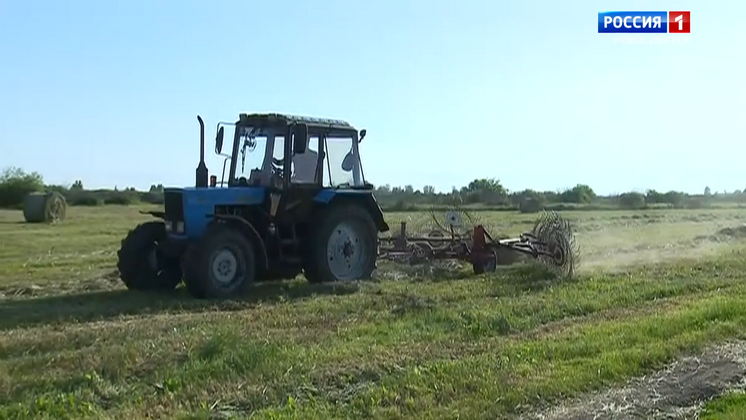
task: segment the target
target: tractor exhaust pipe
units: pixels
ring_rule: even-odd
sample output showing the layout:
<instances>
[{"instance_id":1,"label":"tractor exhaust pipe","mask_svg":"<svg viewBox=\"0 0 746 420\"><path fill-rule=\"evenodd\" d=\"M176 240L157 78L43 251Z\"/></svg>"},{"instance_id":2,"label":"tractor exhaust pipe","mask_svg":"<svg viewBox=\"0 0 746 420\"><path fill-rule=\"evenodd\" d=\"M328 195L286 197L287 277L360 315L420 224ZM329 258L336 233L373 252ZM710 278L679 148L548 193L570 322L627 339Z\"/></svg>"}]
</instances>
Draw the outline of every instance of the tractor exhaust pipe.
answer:
<instances>
[{"instance_id":1,"label":"tractor exhaust pipe","mask_svg":"<svg viewBox=\"0 0 746 420\"><path fill-rule=\"evenodd\" d=\"M205 163L204 159L205 153L205 136L204 123L202 118L198 114L197 119L200 125L200 160L196 170L196 175L195 188L208 188L208 170Z\"/></svg>"}]
</instances>

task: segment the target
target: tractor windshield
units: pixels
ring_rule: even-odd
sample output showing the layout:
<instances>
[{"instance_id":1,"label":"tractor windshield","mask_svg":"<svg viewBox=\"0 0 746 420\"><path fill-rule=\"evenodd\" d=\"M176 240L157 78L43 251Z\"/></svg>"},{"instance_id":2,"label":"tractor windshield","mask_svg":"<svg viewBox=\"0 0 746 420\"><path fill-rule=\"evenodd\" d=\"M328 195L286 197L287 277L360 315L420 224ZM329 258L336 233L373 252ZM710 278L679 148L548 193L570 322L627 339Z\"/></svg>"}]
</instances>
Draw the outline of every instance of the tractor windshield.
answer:
<instances>
[{"instance_id":1,"label":"tractor windshield","mask_svg":"<svg viewBox=\"0 0 746 420\"><path fill-rule=\"evenodd\" d=\"M352 137L327 137L325 143L325 154L323 163L324 179L324 187L333 187L356 186L363 185L363 179L360 171L358 151L355 143Z\"/></svg>"},{"instance_id":2,"label":"tractor windshield","mask_svg":"<svg viewBox=\"0 0 746 420\"><path fill-rule=\"evenodd\" d=\"M238 138L239 143L236 168L235 177L240 183L244 178L250 185L267 185L272 182L272 156L267 156L267 150L274 150L273 144L275 141L275 131L264 129L259 127L245 126L241 126Z\"/></svg>"}]
</instances>

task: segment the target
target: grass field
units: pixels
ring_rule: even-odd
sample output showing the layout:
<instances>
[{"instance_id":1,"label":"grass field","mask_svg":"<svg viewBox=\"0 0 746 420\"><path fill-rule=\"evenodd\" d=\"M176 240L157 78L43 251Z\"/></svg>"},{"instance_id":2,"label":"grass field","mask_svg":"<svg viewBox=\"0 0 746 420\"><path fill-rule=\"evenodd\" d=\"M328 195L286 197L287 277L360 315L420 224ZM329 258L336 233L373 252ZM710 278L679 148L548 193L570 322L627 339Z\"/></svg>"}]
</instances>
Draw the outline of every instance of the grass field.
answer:
<instances>
[{"instance_id":1,"label":"grass field","mask_svg":"<svg viewBox=\"0 0 746 420\"><path fill-rule=\"evenodd\" d=\"M70 208L65 223L52 226L22 224L20 212L0 211L0 419L122 419L145 418L188 419L250 418L296 419L369 418L495 419L527 416L586 394L623 385L628 380L663 368L667 363L724 342L745 338L746 250L741 240L746 212L739 209L636 212L610 211L566 213L575 224L583 255L578 278L563 282L548 281L544 271L523 265L503 267L494 274L451 279L420 277L352 284L310 286L301 278L288 282L256 285L253 296L240 301L203 301L191 299L182 288L167 296L126 292L114 273L116 250L129 229L150 217L139 215L136 207L109 206L98 208ZM531 228L534 216L503 213L481 214L494 233L513 235ZM705 408L706 418L745 418L743 395L731 394ZM425 214L387 214L392 227L401 219L421 224Z\"/></svg>"},{"instance_id":2,"label":"grass field","mask_svg":"<svg viewBox=\"0 0 746 420\"><path fill-rule=\"evenodd\" d=\"M700 420L741 420L746 418L746 394L741 391L727 394L708 403L705 407Z\"/></svg>"}]
</instances>

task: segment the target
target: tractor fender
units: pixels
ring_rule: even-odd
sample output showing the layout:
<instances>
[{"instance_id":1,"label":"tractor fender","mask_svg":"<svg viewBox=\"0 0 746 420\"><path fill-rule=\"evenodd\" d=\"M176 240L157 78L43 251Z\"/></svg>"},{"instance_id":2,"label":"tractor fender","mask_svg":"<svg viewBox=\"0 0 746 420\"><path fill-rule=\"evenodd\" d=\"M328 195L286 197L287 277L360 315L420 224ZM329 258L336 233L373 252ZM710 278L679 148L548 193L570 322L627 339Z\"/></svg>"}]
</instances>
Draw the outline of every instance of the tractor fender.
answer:
<instances>
[{"instance_id":1,"label":"tractor fender","mask_svg":"<svg viewBox=\"0 0 746 420\"><path fill-rule=\"evenodd\" d=\"M380 206L374 196L371 193L370 195L366 195L366 199L363 200L365 206L369 213L373 219L379 232L385 232L389 231L389 226L385 221L383 212Z\"/></svg>"},{"instance_id":2,"label":"tractor fender","mask_svg":"<svg viewBox=\"0 0 746 420\"><path fill-rule=\"evenodd\" d=\"M373 220L379 232L386 232L390 229L384 218L383 211L372 193L367 191L336 192L328 190L323 190L315 199L316 202L327 206L335 206L342 203L355 203L361 205L369 214Z\"/></svg>"},{"instance_id":3,"label":"tractor fender","mask_svg":"<svg viewBox=\"0 0 746 420\"><path fill-rule=\"evenodd\" d=\"M258 261L261 265L261 269L267 269L269 265L268 256L264 242L255 227L248 221L238 216L232 215L215 214L211 217L217 221L221 221L239 229L256 245L259 252Z\"/></svg>"}]
</instances>

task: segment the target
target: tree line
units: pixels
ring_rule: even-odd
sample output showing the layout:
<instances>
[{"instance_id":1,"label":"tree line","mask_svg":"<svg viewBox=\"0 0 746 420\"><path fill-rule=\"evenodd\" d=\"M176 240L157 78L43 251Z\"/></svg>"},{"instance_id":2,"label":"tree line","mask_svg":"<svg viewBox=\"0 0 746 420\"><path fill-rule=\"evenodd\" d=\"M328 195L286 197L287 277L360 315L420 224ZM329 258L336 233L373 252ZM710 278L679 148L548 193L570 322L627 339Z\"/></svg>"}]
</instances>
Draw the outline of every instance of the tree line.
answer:
<instances>
[{"instance_id":1,"label":"tree line","mask_svg":"<svg viewBox=\"0 0 746 420\"><path fill-rule=\"evenodd\" d=\"M746 205L746 191L714 192L707 186L702 194L693 195L677 191L660 192L653 190L607 195L597 195L589 185L581 184L559 191L538 191L530 189L510 192L498 179L490 178L474 179L468 184L459 188L455 187L449 192L436 192L434 186L425 186L421 189L415 189L412 185L400 186L382 185L375 187L375 195L383 209L389 211L413 211L440 207L463 206L477 210L517 210L523 212L535 212L543 209L562 210L587 209L697 208L730 205ZM154 184L146 191L139 191L132 187L89 190L85 188L82 180L77 180L70 185L45 185L42 175L36 172L27 172L19 168L11 167L0 172L0 208L21 208L26 195L31 192L54 191L63 194L70 205L92 206L109 204L124 205L139 203L163 204L163 184Z\"/></svg>"},{"instance_id":2,"label":"tree line","mask_svg":"<svg viewBox=\"0 0 746 420\"><path fill-rule=\"evenodd\" d=\"M451 191L438 193L433 186L425 186L420 190L408 185L403 187L386 185L378 186L375 190L375 194L382 207L397 211L419 210L425 207L446 207L458 205L487 210L518 210L524 212L534 212L544 209L564 210L581 209L600 209L689 208L704 208L719 205L735 205L746 204L746 191L737 190L729 193L721 192L713 192L706 186L702 194L689 194L679 191L660 192L652 189L644 192L631 191L618 194L598 195L588 184L578 184L572 188L556 191L539 191L528 189L510 192L498 179L490 178L474 179L467 185L460 187L453 187Z\"/></svg>"},{"instance_id":3,"label":"tree line","mask_svg":"<svg viewBox=\"0 0 746 420\"><path fill-rule=\"evenodd\" d=\"M27 194L34 192L57 192L63 195L69 205L78 206L121 205L128 205L142 202L146 203L163 204L163 184L152 185L149 191L139 191L132 187L105 189L86 190L81 180L76 180L70 185L54 185L45 183L41 174L37 172L28 172L16 167L11 167L3 170L0 174L0 208L21 208Z\"/></svg>"}]
</instances>

